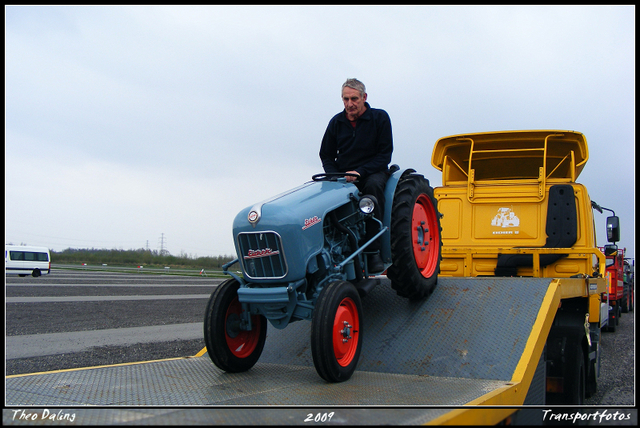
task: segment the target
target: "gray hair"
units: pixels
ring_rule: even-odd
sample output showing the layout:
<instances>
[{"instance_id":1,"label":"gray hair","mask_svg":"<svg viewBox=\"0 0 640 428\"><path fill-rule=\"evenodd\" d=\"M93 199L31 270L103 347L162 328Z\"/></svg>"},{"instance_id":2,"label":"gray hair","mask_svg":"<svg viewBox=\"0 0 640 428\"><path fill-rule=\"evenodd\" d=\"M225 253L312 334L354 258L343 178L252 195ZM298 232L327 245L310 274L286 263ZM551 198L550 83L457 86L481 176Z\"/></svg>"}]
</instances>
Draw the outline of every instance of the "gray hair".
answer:
<instances>
[{"instance_id":1,"label":"gray hair","mask_svg":"<svg viewBox=\"0 0 640 428\"><path fill-rule=\"evenodd\" d=\"M364 84L360 81L354 78L348 78L342 86L342 90L341 91L346 87L348 87L356 90L359 91L361 97L363 97L366 92L366 89ZM341 94L342 96L342 91Z\"/></svg>"}]
</instances>

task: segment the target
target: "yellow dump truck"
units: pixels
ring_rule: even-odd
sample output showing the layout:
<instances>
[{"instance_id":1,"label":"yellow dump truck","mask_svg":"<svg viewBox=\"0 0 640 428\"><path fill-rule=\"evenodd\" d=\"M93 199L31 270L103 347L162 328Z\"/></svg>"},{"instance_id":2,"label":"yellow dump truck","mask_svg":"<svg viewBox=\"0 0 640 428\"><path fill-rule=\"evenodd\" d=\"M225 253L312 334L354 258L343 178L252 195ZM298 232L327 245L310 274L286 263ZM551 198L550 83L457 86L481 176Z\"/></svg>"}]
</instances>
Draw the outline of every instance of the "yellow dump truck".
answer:
<instances>
[{"instance_id":1,"label":"yellow dump truck","mask_svg":"<svg viewBox=\"0 0 640 428\"><path fill-rule=\"evenodd\" d=\"M518 278L522 287L527 287L531 278L550 278L548 297L553 300L534 347L535 355L544 355L546 374L546 403L581 404L585 397L595 393L598 378L600 330L606 320L607 311L600 297L605 288L604 272L606 260L597 246L592 203L585 186L575 182L588 160L588 149L585 135L573 131L538 130L534 131L510 131L457 135L439 139L433 148L432 165L442 172L442 187L436 188L434 193L441 216L443 249L439 275L457 277L503 277ZM494 305L502 305L508 302L494 301Z\"/></svg>"}]
</instances>

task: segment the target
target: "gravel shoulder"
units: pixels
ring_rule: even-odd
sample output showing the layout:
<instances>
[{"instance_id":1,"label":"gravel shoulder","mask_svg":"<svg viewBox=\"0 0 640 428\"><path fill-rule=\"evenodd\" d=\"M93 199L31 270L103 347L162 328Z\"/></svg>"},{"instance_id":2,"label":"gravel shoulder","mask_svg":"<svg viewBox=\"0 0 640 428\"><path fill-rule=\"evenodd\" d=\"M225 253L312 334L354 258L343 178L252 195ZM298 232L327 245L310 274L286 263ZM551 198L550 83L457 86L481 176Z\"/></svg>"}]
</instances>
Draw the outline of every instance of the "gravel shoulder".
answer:
<instances>
[{"instance_id":1,"label":"gravel shoulder","mask_svg":"<svg viewBox=\"0 0 640 428\"><path fill-rule=\"evenodd\" d=\"M601 343L603 356L601 362L601 369L597 393L586 400L585 405L628 405L632 406L636 405L635 394L635 311L627 313L623 314L615 332L603 332Z\"/></svg>"}]
</instances>

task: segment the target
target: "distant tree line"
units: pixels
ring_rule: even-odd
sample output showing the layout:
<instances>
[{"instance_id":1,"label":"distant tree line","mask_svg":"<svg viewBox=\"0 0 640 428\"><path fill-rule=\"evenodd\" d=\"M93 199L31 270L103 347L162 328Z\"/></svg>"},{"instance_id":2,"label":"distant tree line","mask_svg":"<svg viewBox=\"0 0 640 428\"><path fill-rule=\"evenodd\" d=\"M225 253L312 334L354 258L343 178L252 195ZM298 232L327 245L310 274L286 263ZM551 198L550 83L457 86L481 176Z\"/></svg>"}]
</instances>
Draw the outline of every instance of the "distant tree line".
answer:
<instances>
[{"instance_id":1,"label":"distant tree line","mask_svg":"<svg viewBox=\"0 0 640 428\"><path fill-rule=\"evenodd\" d=\"M163 267L209 269L219 268L236 257L227 255L212 257L208 256L204 257L193 256L182 253L178 256L171 255L166 251L162 253L154 250L140 249L121 250L117 249L73 249L69 248L60 252L51 251L51 262L61 264L79 264L86 263L89 265L99 265L104 264L120 266L135 266L142 265L150 267L156 266Z\"/></svg>"}]
</instances>

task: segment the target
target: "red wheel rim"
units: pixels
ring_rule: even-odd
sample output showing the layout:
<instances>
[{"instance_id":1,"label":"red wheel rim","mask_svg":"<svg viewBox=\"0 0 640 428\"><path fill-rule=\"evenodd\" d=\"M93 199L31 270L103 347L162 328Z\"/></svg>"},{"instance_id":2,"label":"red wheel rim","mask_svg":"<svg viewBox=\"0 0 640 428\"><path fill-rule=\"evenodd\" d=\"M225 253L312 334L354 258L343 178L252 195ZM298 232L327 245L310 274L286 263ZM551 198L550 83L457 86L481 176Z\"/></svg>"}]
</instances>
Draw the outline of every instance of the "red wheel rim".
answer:
<instances>
[{"instance_id":1,"label":"red wheel rim","mask_svg":"<svg viewBox=\"0 0 640 428\"><path fill-rule=\"evenodd\" d=\"M340 304L336 312L333 328L333 342L334 354L339 365L346 368L353 360L356 354L358 348L359 338L359 322L358 311L355 303L351 298L347 297Z\"/></svg>"},{"instance_id":2,"label":"red wheel rim","mask_svg":"<svg viewBox=\"0 0 640 428\"><path fill-rule=\"evenodd\" d=\"M413 251L416 264L423 277L428 278L434 274L438 263L440 242L439 231L435 209L429 196L425 194L421 194L417 199L413 209L412 222L412 233Z\"/></svg>"},{"instance_id":3,"label":"red wheel rim","mask_svg":"<svg viewBox=\"0 0 640 428\"><path fill-rule=\"evenodd\" d=\"M233 355L239 358L245 358L251 355L256 348L260 337L261 321L259 316L252 316L251 320L252 324L252 331L246 331L234 329L232 338L229 333L228 324L230 315L234 319L239 320L242 311L242 307L237 297L230 304L225 316L225 338L228 346Z\"/></svg>"}]
</instances>

